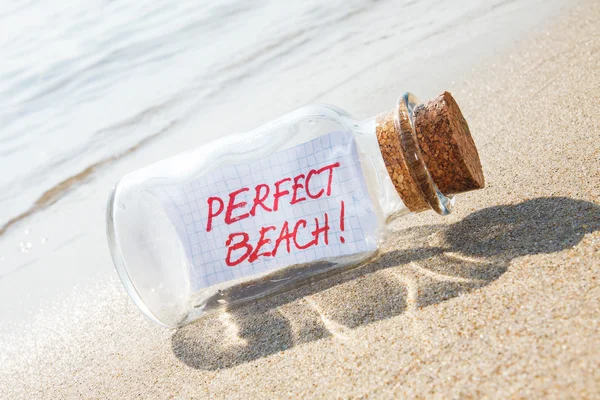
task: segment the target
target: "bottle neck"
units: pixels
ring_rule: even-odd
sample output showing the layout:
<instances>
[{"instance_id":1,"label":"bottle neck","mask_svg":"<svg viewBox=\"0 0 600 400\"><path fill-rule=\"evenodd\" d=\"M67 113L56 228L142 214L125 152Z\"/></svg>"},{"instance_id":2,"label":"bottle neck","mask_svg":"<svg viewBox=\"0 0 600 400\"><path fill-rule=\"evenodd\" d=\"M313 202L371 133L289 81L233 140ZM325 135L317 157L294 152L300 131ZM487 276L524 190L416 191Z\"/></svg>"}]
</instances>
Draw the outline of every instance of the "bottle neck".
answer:
<instances>
[{"instance_id":1,"label":"bottle neck","mask_svg":"<svg viewBox=\"0 0 600 400\"><path fill-rule=\"evenodd\" d=\"M428 169L415 131L414 118L414 110L420 104L414 95L406 92L399 100L394 110L377 115L374 119L375 131L384 163L397 192L407 207L414 212L419 212L431 209L443 215L449 214L453 203L451 197L446 197L437 187Z\"/></svg>"}]
</instances>

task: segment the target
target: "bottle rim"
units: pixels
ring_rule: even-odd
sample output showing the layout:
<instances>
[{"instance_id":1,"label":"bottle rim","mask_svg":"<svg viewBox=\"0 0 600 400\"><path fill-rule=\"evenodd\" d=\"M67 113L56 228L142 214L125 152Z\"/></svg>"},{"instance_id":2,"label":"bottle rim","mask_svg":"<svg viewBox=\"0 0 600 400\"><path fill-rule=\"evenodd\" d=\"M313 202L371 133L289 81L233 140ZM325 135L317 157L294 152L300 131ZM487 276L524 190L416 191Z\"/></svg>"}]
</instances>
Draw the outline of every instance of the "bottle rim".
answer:
<instances>
[{"instance_id":1,"label":"bottle rim","mask_svg":"<svg viewBox=\"0 0 600 400\"><path fill-rule=\"evenodd\" d=\"M415 95L409 92L406 92L398 98L395 110L394 121L398 133L400 137L401 148L409 171L424 199L434 211L441 215L447 215L451 213L454 203L454 198L450 195L446 196L439 190L432 177L428 169L418 143L415 129L414 116L414 110L422 104ZM410 129L404 128L408 125ZM401 123L408 121L408 124Z\"/></svg>"}]
</instances>

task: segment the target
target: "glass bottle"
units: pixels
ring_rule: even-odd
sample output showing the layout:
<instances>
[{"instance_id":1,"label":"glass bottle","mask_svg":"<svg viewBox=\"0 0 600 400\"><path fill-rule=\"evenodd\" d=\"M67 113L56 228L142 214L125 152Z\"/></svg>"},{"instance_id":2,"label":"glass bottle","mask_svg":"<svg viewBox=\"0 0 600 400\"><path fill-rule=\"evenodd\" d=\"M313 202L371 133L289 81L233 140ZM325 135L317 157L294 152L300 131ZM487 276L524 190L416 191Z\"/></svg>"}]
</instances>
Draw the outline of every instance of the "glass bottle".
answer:
<instances>
[{"instance_id":1,"label":"glass bottle","mask_svg":"<svg viewBox=\"0 0 600 400\"><path fill-rule=\"evenodd\" d=\"M181 326L213 311L235 306L275 292L294 287L316 277L364 263L376 256L390 222L400 216L431 209L442 215L450 213L453 203L452 195L483 187L484 181L478 155L466 122L452 96L447 92L423 105L410 92L401 96L393 110L362 121L355 120L343 110L327 105L306 106L244 133L231 135L128 174L117 184L110 197L107 213L108 242L117 271L128 293L144 314L155 322L171 327Z\"/></svg>"}]
</instances>

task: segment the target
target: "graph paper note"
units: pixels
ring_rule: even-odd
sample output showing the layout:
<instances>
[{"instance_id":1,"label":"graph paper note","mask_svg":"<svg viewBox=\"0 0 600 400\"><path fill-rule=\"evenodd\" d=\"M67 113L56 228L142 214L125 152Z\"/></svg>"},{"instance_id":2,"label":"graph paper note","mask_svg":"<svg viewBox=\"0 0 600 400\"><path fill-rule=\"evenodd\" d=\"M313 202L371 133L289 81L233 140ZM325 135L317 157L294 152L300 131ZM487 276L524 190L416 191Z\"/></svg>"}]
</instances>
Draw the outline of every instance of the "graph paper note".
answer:
<instances>
[{"instance_id":1,"label":"graph paper note","mask_svg":"<svg viewBox=\"0 0 600 400\"><path fill-rule=\"evenodd\" d=\"M257 161L220 168L185 184L164 189L163 197L169 204L172 222L176 226L191 266L192 287L197 290L227 281L257 274L291 265L375 250L374 235L377 221L372 202L368 194L353 135L349 132L333 132L303 144L273 154ZM252 209L256 200L265 200Z\"/></svg>"}]
</instances>

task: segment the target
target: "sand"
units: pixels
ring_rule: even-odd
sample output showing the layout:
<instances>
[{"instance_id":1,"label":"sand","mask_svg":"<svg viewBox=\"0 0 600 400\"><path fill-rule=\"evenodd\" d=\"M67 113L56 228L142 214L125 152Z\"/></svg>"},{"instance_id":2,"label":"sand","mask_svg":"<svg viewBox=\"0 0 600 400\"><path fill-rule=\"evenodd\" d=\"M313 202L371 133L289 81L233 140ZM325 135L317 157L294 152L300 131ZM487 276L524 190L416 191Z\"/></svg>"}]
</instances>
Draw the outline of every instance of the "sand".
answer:
<instances>
[{"instance_id":1,"label":"sand","mask_svg":"<svg viewBox=\"0 0 600 400\"><path fill-rule=\"evenodd\" d=\"M584 1L546 31L519 44L512 53L484 66L452 91L471 126L486 175L487 189L459 196L455 212L445 219L428 212L396 222L379 262L228 313L209 317L174 332L157 327L140 315L115 279L112 285L98 285L89 304L76 299L63 305L64 322L42 315L35 321L44 331L2 339L0 394L2 398L133 398L252 398L369 397L373 398L438 397L600 398L600 282L600 30L600 5L593 1ZM97 318L89 318L92 309Z\"/></svg>"}]
</instances>

